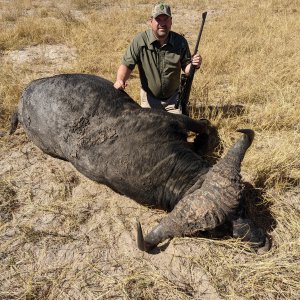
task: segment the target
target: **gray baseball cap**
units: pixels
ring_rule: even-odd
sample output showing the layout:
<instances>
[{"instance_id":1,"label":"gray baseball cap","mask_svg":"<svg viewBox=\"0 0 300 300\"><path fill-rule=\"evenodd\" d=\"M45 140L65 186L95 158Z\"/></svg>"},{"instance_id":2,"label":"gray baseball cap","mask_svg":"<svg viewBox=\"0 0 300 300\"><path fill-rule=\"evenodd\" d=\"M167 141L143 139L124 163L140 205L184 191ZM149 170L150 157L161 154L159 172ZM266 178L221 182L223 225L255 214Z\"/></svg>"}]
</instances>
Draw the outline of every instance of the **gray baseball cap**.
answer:
<instances>
[{"instance_id":1,"label":"gray baseball cap","mask_svg":"<svg viewBox=\"0 0 300 300\"><path fill-rule=\"evenodd\" d=\"M155 18L158 16L163 14L171 17L171 9L169 5L162 3L158 3L160 4L156 4L153 9L152 13L152 17Z\"/></svg>"}]
</instances>

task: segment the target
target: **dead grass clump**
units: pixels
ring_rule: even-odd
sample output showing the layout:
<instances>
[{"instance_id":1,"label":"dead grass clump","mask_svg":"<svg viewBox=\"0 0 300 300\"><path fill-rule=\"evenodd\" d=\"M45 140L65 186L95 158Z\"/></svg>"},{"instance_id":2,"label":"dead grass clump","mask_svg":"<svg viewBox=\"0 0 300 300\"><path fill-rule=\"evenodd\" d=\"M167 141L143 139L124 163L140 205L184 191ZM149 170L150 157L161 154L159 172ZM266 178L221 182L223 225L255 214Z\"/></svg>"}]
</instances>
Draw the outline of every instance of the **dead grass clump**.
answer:
<instances>
[{"instance_id":1,"label":"dead grass clump","mask_svg":"<svg viewBox=\"0 0 300 300\"><path fill-rule=\"evenodd\" d=\"M13 0L14 1L3 1L0 4L0 19L2 22L6 22L11 23L16 22L19 18L28 14L28 12L32 6L32 0L21 0L17 1ZM7 3L2 3L4 2L6 2Z\"/></svg>"},{"instance_id":2,"label":"dead grass clump","mask_svg":"<svg viewBox=\"0 0 300 300\"><path fill-rule=\"evenodd\" d=\"M78 59L75 67L78 72L91 73L99 74L113 81L116 75L116 71L121 61L122 56L132 36L141 30L147 28L146 22L147 18L145 14L133 12L129 7L114 7L114 15L109 15L106 10L94 11L86 17L87 19L83 26L73 31L71 35L72 43L77 49L78 53ZM137 75L137 70L135 70L129 82L128 91L136 101L139 97L139 85ZM127 24L121 28L118 21L122 19L129 19L134 21Z\"/></svg>"},{"instance_id":3,"label":"dead grass clump","mask_svg":"<svg viewBox=\"0 0 300 300\"><path fill-rule=\"evenodd\" d=\"M195 243L195 247L203 250L188 258L194 263L205 269L210 281L211 281L221 296L227 299L276 299L285 298L287 294L289 299L296 299L300 286L297 279L299 275L299 253L300 242L298 237L294 237L293 242L287 242L288 238L279 242L275 239L271 252L259 255L253 253L250 247L236 240L209 241L204 239L194 239L188 244ZM299 216L299 210L296 216ZM177 243L183 243L178 241Z\"/></svg>"},{"instance_id":4,"label":"dead grass clump","mask_svg":"<svg viewBox=\"0 0 300 300\"><path fill-rule=\"evenodd\" d=\"M2 224L11 220L12 220L13 216L13 212L19 207L19 204L16 198L16 192L12 185L9 183L5 181L0 180L0 196L1 194L0 203L0 224Z\"/></svg>"},{"instance_id":5,"label":"dead grass clump","mask_svg":"<svg viewBox=\"0 0 300 300\"><path fill-rule=\"evenodd\" d=\"M233 5L229 5L222 15L217 16L216 22L208 23L205 29L202 47L202 52L205 59L203 65L203 77L204 83L209 82L210 103L223 101L230 102L239 102L243 99L243 103L259 103L263 104L274 87L274 84L278 86L278 92L290 85L294 86L299 80L299 70L293 67L295 62L300 60L295 55L297 46L297 42L294 37L294 30L299 22L298 13L294 10L297 4L291 0L289 7L278 11L278 7L285 5L273 2L266 5L253 2L251 10L247 5L239 3L239 9L232 9ZM220 96L217 94L219 87L217 83L223 80L231 92ZM290 75L291 68L295 71Z\"/></svg>"},{"instance_id":6,"label":"dead grass clump","mask_svg":"<svg viewBox=\"0 0 300 300\"><path fill-rule=\"evenodd\" d=\"M300 166L297 154L300 150L300 138L298 132L288 131L281 131L280 133L258 134L253 149L251 149L251 153L245 161L244 167L249 173L253 174L255 184L261 187L276 188L280 190L298 186L300 182Z\"/></svg>"},{"instance_id":7,"label":"dead grass clump","mask_svg":"<svg viewBox=\"0 0 300 300\"><path fill-rule=\"evenodd\" d=\"M3 21L10 22L14 22L23 15L24 15L24 11L21 9L14 9L12 10L3 12L1 18Z\"/></svg>"},{"instance_id":8,"label":"dead grass clump","mask_svg":"<svg viewBox=\"0 0 300 300\"><path fill-rule=\"evenodd\" d=\"M299 203L300 191L298 186L297 188L289 190L288 192L282 192L282 191L273 189L268 191L264 196L264 201L272 203L272 213L280 220L274 228L272 233L273 241L277 248L280 254L285 248L293 249L296 251L298 251L300 244L299 237L298 233L300 229L299 219L300 215L300 205ZM299 260L299 257L295 259ZM295 251L296 257L297 255Z\"/></svg>"},{"instance_id":9,"label":"dead grass clump","mask_svg":"<svg viewBox=\"0 0 300 300\"><path fill-rule=\"evenodd\" d=\"M13 65L9 64L2 64L2 76L0 76L0 128L7 131L10 117L11 114L15 109L19 99L21 92L23 86L20 79L20 74L14 69Z\"/></svg>"},{"instance_id":10,"label":"dead grass clump","mask_svg":"<svg viewBox=\"0 0 300 300\"><path fill-rule=\"evenodd\" d=\"M158 276L158 274L154 272L152 274L148 272L141 270L135 270L135 272L131 274L128 274L128 277L124 278L124 289L126 296L130 299L158 299L159 295L163 294L163 290L167 288L166 286L168 283L162 276ZM183 299L177 292L177 299ZM168 297L165 298L168 299Z\"/></svg>"},{"instance_id":11,"label":"dead grass clump","mask_svg":"<svg viewBox=\"0 0 300 300\"><path fill-rule=\"evenodd\" d=\"M216 277L224 278L221 283L215 283L223 286L220 290L224 290L224 296L227 295L234 298L243 297L247 299L255 298L258 299L267 297L271 299L284 296L287 291L291 298L292 299L296 299L299 286L298 282L295 280L299 271L299 260L295 260L296 256L296 248L295 248L286 255L275 256L268 259L268 264L264 264L260 259L254 256L252 261L242 262L238 255L235 259L230 256L222 259L222 268L218 268L217 273L212 274L211 278ZM262 288L267 281L269 284L268 289ZM228 287L230 283L231 288Z\"/></svg>"},{"instance_id":12,"label":"dead grass clump","mask_svg":"<svg viewBox=\"0 0 300 300\"><path fill-rule=\"evenodd\" d=\"M135 270L135 272L124 279L124 291L126 296L130 299L147 299L151 300L160 299L178 299L182 300L193 299L194 291L192 287L187 283L182 286L179 285L177 286L173 283L163 276L155 272L151 273L148 269L146 273L144 270Z\"/></svg>"},{"instance_id":13,"label":"dead grass clump","mask_svg":"<svg viewBox=\"0 0 300 300\"><path fill-rule=\"evenodd\" d=\"M0 47L3 49L16 49L24 47L29 45L45 43L59 43L63 42L67 34L68 28L66 24L65 20L50 19L46 20L41 18L33 17L27 17L18 19L13 28L10 28L0 34Z\"/></svg>"}]
</instances>

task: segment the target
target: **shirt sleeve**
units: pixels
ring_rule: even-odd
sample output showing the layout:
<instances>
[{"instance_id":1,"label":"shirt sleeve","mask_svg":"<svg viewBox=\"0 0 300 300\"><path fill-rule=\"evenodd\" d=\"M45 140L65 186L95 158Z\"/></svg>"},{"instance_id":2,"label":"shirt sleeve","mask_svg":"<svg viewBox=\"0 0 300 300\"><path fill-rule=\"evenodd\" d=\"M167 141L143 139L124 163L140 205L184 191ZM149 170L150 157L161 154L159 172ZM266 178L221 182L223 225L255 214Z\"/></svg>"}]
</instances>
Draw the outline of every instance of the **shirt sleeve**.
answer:
<instances>
[{"instance_id":1,"label":"shirt sleeve","mask_svg":"<svg viewBox=\"0 0 300 300\"><path fill-rule=\"evenodd\" d=\"M126 65L129 69L133 70L135 66L139 60L139 45L138 40L139 40L138 36L136 37L135 37L126 50L122 60L122 64Z\"/></svg>"},{"instance_id":2,"label":"shirt sleeve","mask_svg":"<svg viewBox=\"0 0 300 300\"><path fill-rule=\"evenodd\" d=\"M191 61L191 55L190 51L189 46L186 40L184 40L184 44L185 44L183 48L182 56L181 61L181 67L183 71L184 71L186 67Z\"/></svg>"}]
</instances>

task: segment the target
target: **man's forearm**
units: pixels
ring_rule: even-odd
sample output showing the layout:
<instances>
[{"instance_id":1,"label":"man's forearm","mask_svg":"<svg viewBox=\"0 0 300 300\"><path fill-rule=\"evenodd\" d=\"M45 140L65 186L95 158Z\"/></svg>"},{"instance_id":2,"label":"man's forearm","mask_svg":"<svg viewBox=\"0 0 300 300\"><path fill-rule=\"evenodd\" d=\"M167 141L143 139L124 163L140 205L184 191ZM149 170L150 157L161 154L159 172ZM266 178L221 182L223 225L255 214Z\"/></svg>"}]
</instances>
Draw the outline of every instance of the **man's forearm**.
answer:
<instances>
[{"instance_id":1,"label":"man's forearm","mask_svg":"<svg viewBox=\"0 0 300 300\"><path fill-rule=\"evenodd\" d=\"M191 63L189 64L185 67L184 73L187 75L189 75L190 69L192 64Z\"/></svg>"},{"instance_id":2,"label":"man's forearm","mask_svg":"<svg viewBox=\"0 0 300 300\"><path fill-rule=\"evenodd\" d=\"M117 72L117 78L115 84L114 82L114 87L118 89L125 89L126 85L127 85L126 83L129 78L132 71L132 70L125 65L121 64Z\"/></svg>"}]
</instances>

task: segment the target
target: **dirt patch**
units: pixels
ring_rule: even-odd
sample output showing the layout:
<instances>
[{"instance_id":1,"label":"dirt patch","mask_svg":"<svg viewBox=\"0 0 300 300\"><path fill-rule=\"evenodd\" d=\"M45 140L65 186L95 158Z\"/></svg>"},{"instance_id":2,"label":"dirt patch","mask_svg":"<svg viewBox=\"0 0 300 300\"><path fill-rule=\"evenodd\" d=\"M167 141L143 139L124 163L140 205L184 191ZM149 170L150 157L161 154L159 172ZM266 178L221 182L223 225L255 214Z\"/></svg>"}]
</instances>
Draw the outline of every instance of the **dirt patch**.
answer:
<instances>
[{"instance_id":1,"label":"dirt patch","mask_svg":"<svg viewBox=\"0 0 300 300\"><path fill-rule=\"evenodd\" d=\"M48 45L39 45L25 48L21 50L18 50L7 52L4 60L12 62L17 64L32 63L37 60L45 60L45 63L50 63L50 64L55 62L56 65L67 64L72 62L76 58L76 53L75 49L71 49L63 44L57 45Z\"/></svg>"},{"instance_id":2,"label":"dirt patch","mask_svg":"<svg viewBox=\"0 0 300 300\"><path fill-rule=\"evenodd\" d=\"M3 63L13 64L14 68L17 69L26 67L27 70L31 70L40 76L45 76L50 75L57 71L57 69L62 69L70 67L76 59L76 49L67 46L63 44L49 45L45 44L43 45L39 45L27 47L21 50L5 51L2 58Z\"/></svg>"}]
</instances>

